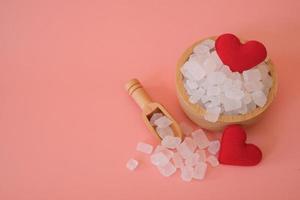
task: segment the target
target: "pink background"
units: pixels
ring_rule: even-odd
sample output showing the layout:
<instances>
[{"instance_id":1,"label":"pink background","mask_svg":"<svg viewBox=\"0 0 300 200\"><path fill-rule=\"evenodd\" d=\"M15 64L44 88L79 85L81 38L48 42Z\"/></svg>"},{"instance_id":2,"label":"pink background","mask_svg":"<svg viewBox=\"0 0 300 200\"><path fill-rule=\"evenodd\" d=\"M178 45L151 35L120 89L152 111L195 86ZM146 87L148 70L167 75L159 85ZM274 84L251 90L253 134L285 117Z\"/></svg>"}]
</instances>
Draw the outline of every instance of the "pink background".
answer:
<instances>
[{"instance_id":1,"label":"pink background","mask_svg":"<svg viewBox=\"0 0 300 200\"><path fill-rule=\"evenodd\" d=\"M144 199L237 199L290 199L295 200L300 199L300 138L297 115L300 111L300 78L299 39L300 31L300 4L298 0L270 1L252 0L244 1L236 0L228 1L206 0L180 1L176 0L144 1L139 0L97 1L49 1L31 0L25 1L1 0L0 5L0 200L54 200ZM248 141L257 144L262 150L264 155L262 163L255 167L220 166L209 170L205 180L188 183L181 181L178 173L170 178L163 177L149 162L149 157L134 151L138 141L157 142L142 123L139 109L123 89L124 83L131 78L138 77L154 99L165 105L178 121L189 121L179 107L175 91L175 67L177 60L186 47L195 41L203 37L220 34L226 32L231 32L248 39L255 39L263 42L276 65L280 82L278 96L263 120L247 130L248 134ZM134 173L125 168L126 161L132 157L139 159L142 163ZM219 133L211 137L220 137Z\"/></svg>"}]
</instances>

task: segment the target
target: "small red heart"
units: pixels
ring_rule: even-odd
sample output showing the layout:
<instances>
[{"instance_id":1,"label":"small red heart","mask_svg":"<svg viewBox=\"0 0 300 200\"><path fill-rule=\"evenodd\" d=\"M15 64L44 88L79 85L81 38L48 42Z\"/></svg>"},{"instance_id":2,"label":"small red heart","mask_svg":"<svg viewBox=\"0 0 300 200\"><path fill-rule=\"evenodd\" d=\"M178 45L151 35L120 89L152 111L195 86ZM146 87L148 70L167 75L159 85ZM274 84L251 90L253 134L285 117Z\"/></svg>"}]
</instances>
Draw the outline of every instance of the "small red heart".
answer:
<instances>
[{"instance_id":1,"label":"small red heart","mask_svg":"<svg viewBox=\"0 0 300 200\"><path fill-rule=\"evenodd\" d=\"M244 44L240 42L239 38L232 34L224 34L219 36L216 41L215 46L217 53L224 64L228 66L234 72L240 72L240 73L253 67L264 61L267 55L267 51L263 44L257 41L249 41Z\"/></svg>"},{"instance_id":2,"label":"small red heart","mask_svg":"<svg viewBox=\"0 0 300 200\"><path fill-rule=\"evenodd\" d=\"M247 144L245 143L246 139L247 138L246 133L242 127L238 125L231 125L226 127L223 133L223 134L221 142L221 146L219 156L219 162L223 164L235 165L246 166L252 166L257 164L261 161L262 157L262 153L260 149L256 146L253 144Z\"/></svg>"}]
</instances>

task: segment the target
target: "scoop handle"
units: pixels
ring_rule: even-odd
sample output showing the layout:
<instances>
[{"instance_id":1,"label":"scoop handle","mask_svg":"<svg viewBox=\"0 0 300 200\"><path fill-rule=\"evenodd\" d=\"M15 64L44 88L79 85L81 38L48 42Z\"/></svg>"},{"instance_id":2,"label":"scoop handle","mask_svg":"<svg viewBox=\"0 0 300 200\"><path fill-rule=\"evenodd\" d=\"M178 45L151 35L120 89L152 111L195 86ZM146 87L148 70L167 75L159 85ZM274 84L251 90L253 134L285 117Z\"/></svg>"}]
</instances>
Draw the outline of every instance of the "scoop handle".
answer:
<instances>
[{"instance_id":1,"label":"scoop handle","mask_svg":"<svg viewBox=\"0 0 300 200\"><path fill-rule=\"evenodd\" d=\"M132 97L142 110L143 110L146 105L152 102L152 100L150 96L148 94L144 89L142 85L139 81L140 80L134 79L132 79L126 83L125 88L130 96Z\"/></svg>"}]
</instances>

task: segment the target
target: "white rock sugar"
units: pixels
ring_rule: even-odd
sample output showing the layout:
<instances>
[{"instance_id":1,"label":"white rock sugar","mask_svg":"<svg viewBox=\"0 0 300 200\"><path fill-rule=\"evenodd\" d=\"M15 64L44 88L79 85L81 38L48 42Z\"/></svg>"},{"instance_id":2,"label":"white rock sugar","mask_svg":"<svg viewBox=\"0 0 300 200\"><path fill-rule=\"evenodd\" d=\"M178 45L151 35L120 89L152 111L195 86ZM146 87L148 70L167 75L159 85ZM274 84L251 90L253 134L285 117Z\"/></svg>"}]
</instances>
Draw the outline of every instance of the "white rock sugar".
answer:
<instances>
[{"instance_id":1,"label":"white rock sugar","mask_svg":"<svg viewBox=\"0 0 300 200\"><path fill-rule=\"evenodd\" d=\"M218 140L213 140L215 141L210 141L208 148L208 152L214 155L218 153L220 148L220 141Z\"/></svg>"},{"instance_id":2,"label":"white rock sugar","mask_svg":"<svg viewBox=\"0 0 300 200\"><path fill-rule=\"evenodd\" d=\"M174 149L180 144L181 140L180 138L172 136L167 136L163 138L162 143L161 141L162 146L164 146L171 149Z\"/></svg>"},{"instance_id":3,"label":"white rock sugar","mask_svg":"<svg viewBox=\"0 0 300 200\"><path fill-rule=\"evenodd\" d=\"M213 167L215 167L219 165L219 161L218 160L215 156L212 155L207 158L207 162Z\"/></svg>"},{"instance_id":4,"label":"white rock sugar","mask_svg":"<svg viewBox=\"0 0 300 200\"><path fill-rule=\"evenodd\" d=\"M138 161L134 159L129 159L126 164L126 167L130 170L132 171L135 170L138 165Z\"/></svg>"},{"instance_id":5,"label":"white rock sugar","mask_svg":"<svg viewBox=\"0 0 300 200\"><path fill-rule=\"evenodd\" d=\"M194 170L192 166L185 166L181 168L181 178L183 181L190 182L192 180L193 176L193 174Z\"/></svg>"},{"instance_id":6,"label":"white rock sugar","mask_svg":"<svg viewBox=\"0 0 300 200\"><path fill-rule=\"evenodd\" d=\"M174 136L174 132L173 132L172 128L168 127L162 128L158 127L157 126L156 131L160 137L161 138L163 139L164 138L167 136Z\"/></svg>"},{"instance_id":7,"label":"white rock sugar","mask_svg":"<svg viewBox=\"0 0 300 200\"><path fill-rule=\"evenodd\" d=\"M147 154L151 154L153 150L153 146L149 144L141 142L140 141L137 145L136 150Z\"/></svg>"},{"instance_id":8,"label":"white rock sugar","mask_svg":"<svg viewBox=\"0 0 300 200\"><path fill-rule=\"evenodd\" d=\"M156 153L155 153L151 155L151 160L152 164L156 165L157 166L162 166L166 165L169 161L170 160L164 153L160 152Z\"/></svg>"},{"instance_id":9,"label":"white rock sugar","mask_svg":"<svg viewBox=\"0 0 300 200\"><path fill-rule=\"evenodd\" d=\"M176 168L180 168L184 166L183 158L181 156L178 152L175 152L173 155L172 160L174 164L174 165Z\"/></svg>"},{"instance_id":10,"label":"white rock sugar","mask_svg":"<svg viewBox=\"0 0 300 200\"><path fill-rule=\"evenodd\" d=\"M163 116L159 118L154 121L154 124L160 128L165 128L171 125L172 123L172 122L168 117L164 116Z\"/></svg>"},{"instance_id":11,"label":"white rock sugar","mask_svg":"<svg viewBox=\"0 0 300 200\"><path fill-rule=\"evenodd\" d=\"M193 139L195 143L200 149L204 149L204 148L208 147L209 143L209 141L205 133L202 129L197 129L199 130L194 131L192 134Z\"/></svg>"},{"instance_id":12,"label":"white rock sugar","mask_svg":"<svg viewBox=\"0 0 300 200\"><path fill-rule=\"evenodd\" d=\"M200 180L204 179L206 172L207 168L207 164L204 162L199 162L194 168L193 174L193 178L196 179Z\"/></svg>"},{"instance_id":13,"label":"white rock sugar","mask_svg":"<svg viewBox=\"0 0 300 200\"><path fill-rule=\"evenodd\" d=\"M150 120L150 124L154 126L155 125L154 122L158 119L164 116L163 115L162 113L155 113L151 116Z\"/></svg>"},{"instance_id":14,"label":"white rock sugar","mask_svg":"<svg viewBox=\"0 0 300 200\"><path fill-rule=\"evenodd\" d=\"M232 72L228 66L224 65L216 52L214 47L215 43L212 39L208 39L195 46L187 62L182 66L181 71L184 78L184 86L189 96L189 101L194 104L198 104L206 109L207 113L203 116L207 121L216 122L222 114L235 115L239 115L249 113L258 107L262 107L266 104L268 95L271 87L272 87L272 78L270 75L270 69L267 62L263 62L252 68L243 72L242 74L237 72Z\"/></svg>"},{"instance_id":15,"label":"white rock sugar","mask_svg":"<svg viewBox=\"0 0 300 200\"><path fill-rule=\"evenodd\" d=\"M186 136L182 142L180 138L175 137L170 127L171 123L167 122L163 115L158 113L150 118L153 122L153 125L158 131L162 138L161 143L155 147L154 152L152 145L142 142L138 142L136 149L141 152L148 154L153 152L150 156L151 163L156 166L160 174L166 177L173 175L179 169L181 173L180 174L181 179L186 182L190 182L192 180L200 180L204 179L208 166L207 162L213 167L219 165L218 159L213 155L216 155L220 148L220 144L219 140L215 140L209 141L204 131L200 129L193 131L193 129L185 124L181 123L181 126L186 126L184 131L191 135L192 137ZM138 165L138 161L131 159L125 164L128 169L133 171ZM157 120L162 120L163 122L157 122ZM209 156L207 157L207 152L209 152Z\"/></svg>"},{"instance_id":16,"label":"white rock sugar","mask_svg":"<svg viewBox=\"0 0 300 200\"><path fill-rule=\"evenodd\" d=\"M166 165L162 166L158 166L159 171L162 175L167 177L170 176L176 172L176 167L170 162L169 161Z\"/></svg>"}]
</instances>

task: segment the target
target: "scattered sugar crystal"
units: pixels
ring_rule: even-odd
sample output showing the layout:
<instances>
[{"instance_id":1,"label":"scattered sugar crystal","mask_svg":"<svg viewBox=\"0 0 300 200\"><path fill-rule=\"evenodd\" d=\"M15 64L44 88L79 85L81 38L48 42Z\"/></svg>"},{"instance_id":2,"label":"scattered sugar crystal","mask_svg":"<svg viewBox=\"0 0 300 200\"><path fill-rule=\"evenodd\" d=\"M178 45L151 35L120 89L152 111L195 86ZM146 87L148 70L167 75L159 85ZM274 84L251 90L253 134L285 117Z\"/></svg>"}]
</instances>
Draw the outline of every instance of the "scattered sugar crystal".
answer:
<instances>
[{"instance_id":1,"label":"scattered sugar crystal","mask_svg":"<svg viewBox=\"0 0 300 200\"><path fill-rule=\"evenodd\" d=\"M199 161L200 155L197 153L193 153L192 155L185 160L185 165L188 166L195 166Z\"/></svg>"},{"instance_id":2,"label":"scattered sugar crystal","mask_svg":"<svg viewBox=\"0 0 300 200\"><path fill-rule=\"evenodd\" d=\"M179 153L177 152L176 151L173 155L172 160L174 164L174 165L176 168L180 168L184 166L183 159Z\"/></svg>"},{"instance_id":3,"label":"scattered sugar crystal","mask_svg":"<svg viewBox=\"0 0 300 200\"><path fill-rule=\"evenodd\" d=\"M199 149L195 152L199 154L199 161L204 162L206 162L206 153L204 149Z\"/></svg>"},{"instance_id":4,"label":"scattered sugar crystal","mask_svg":"<svg viewBox=\"0 0 300 200\"><path fill-rule=\"evenodd\" d=\"M263 107L267 101L267 99L265 95L262 91L257 91L253 93L252 92L252 97L256 105L260 107Z\"/></svg>"},{"instance_id":5,"label":"scattered sugar crystal","mask_svg":"<svg viewBox=\"0 0 300 200\"><path fill-rule=\"evenodd\" d=\"M179 125L181 129L185 136L189 136L191 133L193 129L191 128L193 127L191 127L187 124L183 122L182 121Z\"/></svg>"},{"instance_id":6,"label":"scattered sugar crystal","mask_svg":"<svg viewBox=\"0 0 300 200\"><path fill-rule=\"evenodd\" d=\"M242 72L243 76L243 77L245 81L257 81L261 80L261 74L259 69L253 68L255 69L250 69Z\"/></svg>"},{"instance_id":7,"label":"scattered sugar crystal","mask_svg":"<svg viewBox=\"0 0 300 200\"><path fill-rule=\"evenodd\" d=\"M130 170L132 171L135 170L138 165L138 161L134 159L129 159L126 164L126 167Z\"/></svg>"},{"instance_id":8,"label":"scattered sugar crystal","mask_svg":"<svg viewBox=\"0 0 300 200\"><path fill-rule=\"evenodd\" d=\"M154 151L154 153L162 152L162 151L167 149L167 148L161 145L157 145Z\"/></svg>"},{"instance_id":9,"label":"scattered sugar crystal","mask_svg":"<svg viewBox=\"0 0 300 200\"><path fill-rule=\"evenodd\" d=\"M208 152L209 152L214 155L217 154L220 148L220 141L218 140L213 140L215 141L210 141L208 148Z\"/></svg>"},{"instance_id":10,"label":"scattered sugar crystal","mask_svg":"<svg viewBox=\"0 0 300 200\"><path fill-rule=\"evenodd\" d=\"M177 137L171 136L167 136L163 138L162 143L161 141L162 146L164 146L171 149L175 149L181 142L181 139Z\"/></svg>"},{"instance_id":11,"label":"scattered sugar crystal","mask_svg":"<svg viewBox=\"0 0 300 200\"><path fill-rule=\"evenodd\" d=\"M199 130L194 131L192 134L193 139L195 143L200 149L204 149L204 148L208 147L209 143L209 141L205 133L202 129L197 129Z\"/></svg>"},{"instance_id":12,"label":"scattered sugar crystal","mask_svg":"<svg viewBox=\"0 0 300 200\"><path fill-rule=\"evenodd\" d=\"M168 117L164 116L163 116L159 118L154 121L154 124L160 128L165 128L171 125L172 123L172 122Z\"/></svg>"},{"instance_id":13,"label":"scattered sugar crystal","mask_svg":"<svg viewBox=\"0 0 300 200\"><path fill-rule=\"evenodd\" d=\"M211 108L207 108L206 112L204 116L204 119L210 122L216 122L218 119L221 112L221 108L219 107L213 107Z\"/></svg>"},{"instance_id":14,"label":"scattered sugar crystal","mask_svg":"<svg viewBox=\"0 0 300 200\"><path fill-rule=\"evenodd\" d=\"M164 116L163 115L162 113L155 113L151 116L150 120L150 124L153 125L155 125L154 122L156 120Z\"/></svg>"},{"instance_id":15,"label":"scattered sugar crystal","mask_svg":"<svg viewBox=\"0 0 300 200\"><path fill-rule=\"evenodd\" d=\"M174 152L168 149L164 146L160 145L158 145L155 149L153 154L158 153L159 153L159 152L164 154L168 159L171 159L173 157L174 153Z\"/></svg>"},{"instance_id":16,"label":"scattered sugar crystal","mask_svg":"<svg viewBox=\"0 0 300 200\"><path fill-rule=\"evenodd\" d=\"M197 146L196 145L196 144L193 139L189 137L185 137L184 142L183 140L184 145L185 143L189 149L193 152L194 152Z\"/></svg>"},{"instance_id":17,"label":"scattered sugar crystal","mask_svg":"<svg viewBox=\"0 0 300 200\"><path fill-rule=\"evenodd\" d=\"M158 166L159 172L164 176L168 177L175 173L176 171L176 167L170 162L168 162L168 163L162 166Z\"/></svg>"},{"instance_id":18,"label":"scattered sugar crystal","mask_svg":"<svg viewBox=\"0 0 300 200\"><path fill-rule=\"evenodd\" d=\"M197 164L194 169L193 174L193 178L196 179L200 180L204 179L206 172L207 168L207 164L205 162L201 162Z\"/></svg>"},{"instance_id":19,"label":"scattered sugar crystal","mask_svg":"<svg viewBox=\"0 0 300 200\"><path fill-rule=\"evenodd\" d=\"M218 160L215 156L212 155L207 158L207 162L213 167L215 167L219 165L219 161Z\"/></svg>"},{"instance_id":20,"label":"scattered sugar crystal","mask_svg":"<svg viewBox=\"0 0 300 200\"><path fill-rule=\"evenodd\" d=\"M158 127L157 126L156 130L158 134L162 139L167 136L174 136L174 133L171 127L162 128Z\"/></svg>"},{"instance_id":21,"label":"scattered sugar crystal","mask_svg":"<svg viewBox=\"0 0 300 200\"><path fill-rule=\"evenodd\" d=\"M167 164L169 162L170 158L167 157L164 153L160 152L152 154L150 160L151 158L151 163L157 166L163 166Z\"/></svg>"},{"instance_id":22,"label":"scattered sugar crystal","mask_svg":"<svg viewBox=\"0 0 300 200\"><path fill-rule=\"evenodd\" d=\"M141 142L140 141L137 145L136 150L147 154L151 154L153 150L153 146L149 144Z\"/></svg>"},{"instance_id":23,"label":"scattered sugar crystal","mask_svg":"<svg viewBox=\"0 0 300 200\"><path fill-rule=\"evenodd\" d=\"M189 182L191 181L193 177L193 173L194 171L193 167L189 166L185 166L181 168L181 177L183 181Z\"/></svg>"},{"instance_id":24,"label":"scattered sugar crystal","mask_svg":"<svg viewBox=\"0 0 300 200\"><path fill-rule=\"evenodd\" d=\"M161 152L169 159L171 159L173 157L174 153L174 152L168 149L161 150Z\"/></svg>"},{"instance_id":25,"label":"scattered sugar crystal","mask_svg":"<svg viewBox=\"0 0 300 200\"><path fill-rule=\"evenodd\" d=\"M186 159L190 157L191 155L192 157L193 151L188 145L186 142L185 142L181 143L181 144L177 146L177 150L182 157Z\"/></svg>"}]
</instances>

